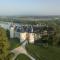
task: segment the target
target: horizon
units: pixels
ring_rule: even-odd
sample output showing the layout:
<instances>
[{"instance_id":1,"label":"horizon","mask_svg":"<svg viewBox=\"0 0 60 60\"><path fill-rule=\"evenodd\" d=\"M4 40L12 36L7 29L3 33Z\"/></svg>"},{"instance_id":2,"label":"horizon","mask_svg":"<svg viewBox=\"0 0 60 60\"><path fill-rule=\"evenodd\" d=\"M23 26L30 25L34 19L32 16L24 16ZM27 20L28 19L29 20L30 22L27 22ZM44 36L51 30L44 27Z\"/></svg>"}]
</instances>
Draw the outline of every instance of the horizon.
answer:
<instances>
[{"instance_id":1,"label":"horizon","mask_svg":"<svg viewBox=\"0 0 60 60\"><path fill-rule=\"evenodd\" d=\"M46 0L1 0L0 3L0 16L43 16L56 15L60 15L60 1L58 0L48 0L50 1Z\"/></svg>"}]
</instances>

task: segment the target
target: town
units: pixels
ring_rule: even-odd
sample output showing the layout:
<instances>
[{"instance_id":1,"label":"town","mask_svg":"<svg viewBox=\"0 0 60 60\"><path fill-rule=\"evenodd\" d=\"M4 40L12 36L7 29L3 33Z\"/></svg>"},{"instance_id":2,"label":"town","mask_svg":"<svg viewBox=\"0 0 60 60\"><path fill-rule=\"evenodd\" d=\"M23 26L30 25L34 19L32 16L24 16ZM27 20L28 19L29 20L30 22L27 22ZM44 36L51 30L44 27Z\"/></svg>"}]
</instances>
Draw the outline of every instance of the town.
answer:
<instances>
[{"instance_id":1,"label":"town","mask_svg":"<svg viewBox=\"0 0 60 60\"><path fill-rule=\"evenodd\" d=\"M27 21L28 23L18 23L11 21L12 22L4 21L0 21L0 30L3 31L2 33L4 33L0 36L0 40L1 38L1 36L3 40L1 40L0 41L2 41L7 42L8 41L9 42L7 47L10 45L9 49L8 52L9 50L8 57L6 60L10 60L9 59L13 60L18 59L17 57L18 56L24 54L22 55L26 55L24 56L23 57L27 56L26 57L26 59L29 58L27 59L34 60L39 59L40 60L40 56L39 56L41 52L40 53L40 49L42 49L42 54L44 50L46 53L47 53L48 49L50 50L50 46L59 46L59 39L57 38L60 38L60 37L57 36L60 34L59 31L59 26L58 28L59 24L59 18L56 22L56 20L51 21L53 20L49 21L51 20L45 21L32 21L32 24L31 23L31 21ZM36 54L35 55L34 53L36 53L36 52L33 53L32 50L33 51L35 51L35 49L36 49L38 55L37 57ZM46 48L47 50L45 51L45 49L42 48ZM20 57L18 58L21 59L23 58L21 57ZM7 41L6 41L5 40L4 38L6 38ZM2 52L1 48L2 49L1 47L0 49ZM10 56L13 55L13 57ZM29 22L30 24L28 24ZM1 46L3 47L3 45ZM31 53L29 52L31 51ZM36 22L38 23L35 23ZM5 34L4 32L5 31Z\"/></svg>"},{"instance_id":2,"label":"town","mask_svg":"<svg viewBox=\"0 0 60 60\"><path fill-rule=\"evenodd\" d=\"M25 24L21 24L10 22L12 23L6 22L5 22L2 24L1 22L0 27L2 27L7 30L8 29L10 32L10 38L19 38L20 39L20 43L21 43L26 40L28 40L29 43L35 43L35 41L41 39L43 37L41 36L48 35L50 33L54 32L53 28L48 26L49 25L43 24L39 24L33 25L27 24L23 25ZM8 26L9 27L7 27L7 26ZM50 29L51 29L51 30L50 31Z\"/></svg>"}]
</instances>

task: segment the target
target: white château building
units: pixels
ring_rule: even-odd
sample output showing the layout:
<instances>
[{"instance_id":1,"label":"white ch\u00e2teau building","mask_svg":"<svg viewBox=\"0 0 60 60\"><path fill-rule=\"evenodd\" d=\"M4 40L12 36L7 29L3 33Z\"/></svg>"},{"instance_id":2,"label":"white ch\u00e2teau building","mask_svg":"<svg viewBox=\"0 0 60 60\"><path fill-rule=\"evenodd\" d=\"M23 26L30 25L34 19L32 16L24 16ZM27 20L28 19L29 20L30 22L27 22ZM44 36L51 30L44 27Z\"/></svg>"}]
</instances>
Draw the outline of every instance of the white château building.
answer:
<instances>
[{"instance_id":1,"label":"white ch\u00e2teau building","mask_svg":"<svg viewBox=\"0 0 60 60\"><path fill-rule=\"evenodd\" d=\"M44 28L44 26L36 26L38 27L34 26L35 27L31 26L21 26L23 25L17 26L16 26L13 22L10 27L10 38L19 38L21 43L25 41L26 40L30 43L34 43L35 41L40 39L42 36L42 35L46 34L44 35L47 35L46 32L47 34L46 30L45 32L41 30L43 29L41 28ZM43 32L39 33L39 31L41 31Z\"/></svg>"},{"instance_id":2,"label":"white ch\u00e2teau building","mask_svg":"<svg viewBox=\"0 0 60 60\"><path fill-rule=\"evenodd\" d=\"M25 30L21 27L20 28L16 28L16 25L12 23L10 27L10 38L20 38L20 41L22 43L23 41L28 40L29 43L34 43L34 33L33 33L33 29L29 28L30 29L30 31L27 31L27 29ZM19 29L20 29L20 30ZM19 31L18 31L19 30Z\"/></svg>"}]
</instances>

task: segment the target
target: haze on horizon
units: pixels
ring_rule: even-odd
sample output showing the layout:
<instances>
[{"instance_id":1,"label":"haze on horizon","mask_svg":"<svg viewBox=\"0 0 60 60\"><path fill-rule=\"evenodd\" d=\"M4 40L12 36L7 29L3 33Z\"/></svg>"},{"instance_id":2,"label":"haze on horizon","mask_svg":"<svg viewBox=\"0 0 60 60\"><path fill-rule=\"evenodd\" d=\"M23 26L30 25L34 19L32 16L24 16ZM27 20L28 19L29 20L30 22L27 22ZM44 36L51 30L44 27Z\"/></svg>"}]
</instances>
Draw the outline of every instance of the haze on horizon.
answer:
<instances>
[{"instance_id":1,"label":"haze on horizon","mask_svg":"<svg viewBox=\"0 0 60 60\"><path fill-rule=\"evenodd\" d=\"M0 16L7 15L60 15L60 0L0 0Z\"/></svg>"}]
</instances>

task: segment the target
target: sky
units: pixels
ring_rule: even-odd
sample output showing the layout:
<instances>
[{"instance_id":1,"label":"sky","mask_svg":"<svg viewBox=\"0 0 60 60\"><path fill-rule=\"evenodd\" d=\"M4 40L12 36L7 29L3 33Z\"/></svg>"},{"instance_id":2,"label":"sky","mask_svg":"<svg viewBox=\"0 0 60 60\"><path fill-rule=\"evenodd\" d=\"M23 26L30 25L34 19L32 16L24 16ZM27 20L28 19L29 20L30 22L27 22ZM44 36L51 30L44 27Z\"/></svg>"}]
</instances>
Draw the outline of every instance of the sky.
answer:
<instances>
[{"instance_id":1,"label":"sky","mask_svg":"<svg viewBox=\"0 0 60 60\"><path fill-rule=\"evenodd\" d=\"M60 15L60 0L0 0L0 15Z\"/></svg>"}]
</instances>

